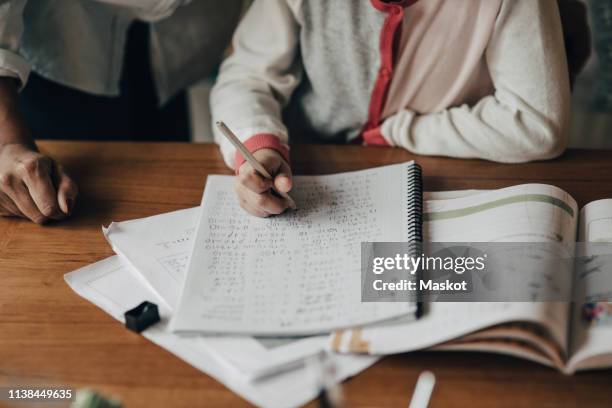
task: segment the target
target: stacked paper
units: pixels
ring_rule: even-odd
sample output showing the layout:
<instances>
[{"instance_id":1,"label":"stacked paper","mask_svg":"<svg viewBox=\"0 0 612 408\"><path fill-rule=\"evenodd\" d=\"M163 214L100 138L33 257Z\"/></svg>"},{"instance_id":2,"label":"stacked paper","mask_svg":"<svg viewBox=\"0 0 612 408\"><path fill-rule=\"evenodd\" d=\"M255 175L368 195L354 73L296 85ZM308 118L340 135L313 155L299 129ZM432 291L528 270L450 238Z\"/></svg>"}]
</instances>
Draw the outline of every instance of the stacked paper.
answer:
<instances>
[{"instance_id":1,"label":"stacked paper","mask_svg":"<svg viewBox=\"0 0 612 408\"><path fill-rule=\"evenodd\" d=\"M185 277L185 272L190 255L195 227L199 213L199 207L141 219L111 224L104 232L117 255L80 269L65 276L66 282L80 295L96 305L119 321L123 321L124 312L147 300L159 305L162 322L142 332L145 337L207 374L213 377L244 398L257 405L264 406L294 406L303 404L317 396L320 391L320 374L308 368L306 361L324 350L327 342L327 335L301 338L257 338L241 336L180 336L168 330L168 323ZM369 356L333 355L336 368L335 380L339 382L365 369L375 362L378 358ZM164 289L161 294L154 287Z\"/></svg>"},{"instance_id":2,"label":"stacked paper","mask_svg":"<svg viewBox=\"0 0 612 408\"><path fill-rule=\"evenodd\" d=\"M354 172L323 176L297 176L292 194L300 207L299 211L268 219L252 217L239 208L233 189L234 177L209 175L203 198L203 206L140 219L111 224L102 231L117 255L66 275L65 279L76 292L122 322L125 312L146 300L159 305L162 322L144 331L144 336L216 379L251 402L266 406L293 406L302 404L319 395L323 375L329 386L329 376L307 366L323 354L335 364L332 382L338 382L365 369L376 361L378 357L328 354L329 333L335 329L357 327L379 322L411 319L416 309L414 302L381 304L360 302L360 241L383 242L404 241L407 236L407 176L413 162Z\"/></svg>"}]
</instances>

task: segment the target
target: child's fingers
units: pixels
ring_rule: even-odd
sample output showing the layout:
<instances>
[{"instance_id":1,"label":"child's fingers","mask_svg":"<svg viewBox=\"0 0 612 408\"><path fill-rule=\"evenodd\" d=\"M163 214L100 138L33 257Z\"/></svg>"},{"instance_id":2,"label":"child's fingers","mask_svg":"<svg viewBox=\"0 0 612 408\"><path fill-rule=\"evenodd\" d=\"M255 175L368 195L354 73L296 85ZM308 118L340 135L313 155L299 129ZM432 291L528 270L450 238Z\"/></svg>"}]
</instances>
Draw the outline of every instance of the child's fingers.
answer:
<instances>
[{"instance_id":1,"label":"child's fingers","mask_svg":"<svg viewBox=\"0 0 612 408\"><path fill-rule=\"evenodd\" d=\"M268 190L272 187L272 181L264 178L260 175L259 175L250 165L246 164L240 167L240 173L238 177L240 183L246 188L250 190L255 193L260 193L264 192ZM242 169L248 166L245 170Z\"/></svg>"},{"instance_id":2,"label":"child's fingers","mask_svg":"<svg viewBox=\"0 0 612 408\"><path fill-rule=\"evenodd\" d=\"M252 205L247 201L242 199L240 204L243 209L252 215L263 218L265 218L269 216L269 214L262 210Z\"/></svg>"},{"instance_id":3,"label":"child's fingers","mask_svg":"<svg viewBox=\"0 0 612 408\"><path fill-rule=\"evenodd\" d=\"M241 206L251 213L257 212L258 216L265 216L282 213L287 207L287 203L282 199L273 195L269 192L260 193L256 193L247 188L242 183L236 183L236 192L241 204Z\"/></svg>"},{"instance_id":4,"label":"child's fingers","mask_svg":"<svg viewBox=\"0 0 612 408\"><path fill-rule=\"evenodd\" d=\"M279 171L281 164L284 160L278 151L271 149L259 149L253 154L256 159L267 171L270 175L275 176Z\"/></svg>"},{"instance_id":5,"label":"child's fingers","mask_svg":"<svg viewBox=\"0 0 612 408\"><path fill-rule=\"evenodd\" d=\"M269 214L254 205L249 199L252 192L247 188L239 181L237 181L234 186L235 192L238 199L240 205L244 210L253 215L260 217L267 217Z\"/></svg>"},{"instance_id":6,"label":"child's fingers","mask_svg":"<svg viewBox=\"0 0 612 408\"><path fill-rule=\"evenodd\" d=\"M267 190L271 188L272 182L266 179L256 172L251 165L247 161L239 168L238 178L240 183L250 190L254 192L259 193Z\"/></svg>"},{"instance_id":7,"label":"child's fingers","mask_svg":"<svg viewBox=\"0 0 612 408\"><path fill-rule=\"evenodd\" d=\"M290 191L292 187L292 172L290 167L288 163L283 160L278 172L274 180L274 185L277 190L285 193Z\"/></svg>"},{"instance_id":8,"label":"child's fingers","mask_svg":"<svg viewBox=\"0 0 612 408\"><path fill-rule=\"evenodd\" d=\"M287 204L284 199L275 196L268 192L263 193L259 194L248 191L251 196L248 200L255 206L264 211L270 215L275 215L283 213L287 209Z\"/></svg>"},{"instance_id":9,"label":"child's fingers","mask_svg":"<svg viewBox=\"0 0 612 408\"><path fill-rule=\"evenodd\" d=\"M264 149L255 153L259 155L257 158L268 170L275 177L274 181L266 179L256 172L250 164L246 162L239 168L237 181L235 187L242 208L254 215L262 217L266 217L270 215L281 214L289 207L289 203L271 190L273 188L278 191L286 192L290 190L292 185L291 176L291 170L289 166L275 150Z\"/></svg>"}]
</instances>

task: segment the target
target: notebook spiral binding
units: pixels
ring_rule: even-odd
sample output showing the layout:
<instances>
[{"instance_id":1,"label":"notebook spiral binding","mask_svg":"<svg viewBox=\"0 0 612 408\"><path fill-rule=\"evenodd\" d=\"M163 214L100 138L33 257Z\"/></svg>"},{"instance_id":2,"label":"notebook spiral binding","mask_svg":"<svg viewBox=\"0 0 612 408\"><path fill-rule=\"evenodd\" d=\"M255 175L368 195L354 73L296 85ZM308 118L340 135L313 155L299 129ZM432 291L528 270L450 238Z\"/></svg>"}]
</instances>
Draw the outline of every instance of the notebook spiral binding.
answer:
<instances>
[{"instance_id":1,"label":"notebook spiral binding","mask_svg":"<svg viewBox=\"0 0 612 408\"><path fill-rule=\"evenodd\" d=\"M407 217L408 241L411 256L416 257L420 256L422 252L423 232L423 192L422 169L416 162L407 168ZM422 294L417 291L417 301L416 305L417 309L415 314L417 319L421 317L424 312L424 303ZM415 275L419 282L423 277L422 270L419 269Z\"/></svg>"},{"instance_id":2,"label":"notebook spiral binding","mask_svg":"<svg viewBox=\"0 0 612 408\"><path fill-rule=\"evenodd\" d=\"M407 169L407 191L408 197L407 202L408 242L412 242L419 243L423 241L422 227L423 211L423 194L422 171L421 166L415 163Z\"/></svg>"}]
</instances>

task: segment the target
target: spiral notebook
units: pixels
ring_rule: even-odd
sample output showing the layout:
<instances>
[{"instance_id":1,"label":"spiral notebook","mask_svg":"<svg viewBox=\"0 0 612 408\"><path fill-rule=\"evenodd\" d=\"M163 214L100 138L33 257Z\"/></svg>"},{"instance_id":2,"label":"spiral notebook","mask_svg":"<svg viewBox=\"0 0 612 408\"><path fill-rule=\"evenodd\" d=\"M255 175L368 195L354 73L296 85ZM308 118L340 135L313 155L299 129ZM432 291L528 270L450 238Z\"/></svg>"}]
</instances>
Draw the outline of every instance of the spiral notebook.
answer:
<instances>
[{"instance_id":1,"label":"spiral notebook","mask_svg":"<svg viewBox=\"0 0 612 408\"><path fill-rule=\"evenodd\" d=\"M268 219L253 217L240 208L233 190L234 176L209 176L206 183L194 245L185 282L171 325L174 332L241 334L263 336L289 336L318 334L341 328L360 326L417 314L418 308L415 302L389 303L361 303L361 242L394 242L421 241L422 188L420 167L412 162L359 171L319 176L296 176L291 194L299 209Z\"/></svg>"}]
</instances>

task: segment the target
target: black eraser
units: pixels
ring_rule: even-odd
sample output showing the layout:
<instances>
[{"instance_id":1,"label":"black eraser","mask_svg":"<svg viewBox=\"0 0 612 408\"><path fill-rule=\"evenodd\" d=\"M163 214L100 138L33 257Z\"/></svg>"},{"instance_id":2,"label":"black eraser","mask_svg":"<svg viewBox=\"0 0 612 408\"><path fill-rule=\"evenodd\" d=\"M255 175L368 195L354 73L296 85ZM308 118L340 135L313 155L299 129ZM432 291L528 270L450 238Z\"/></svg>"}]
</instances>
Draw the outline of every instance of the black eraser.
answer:
<instances>
[{"instance_id":1,"label":"black eraser","mask_svg":"<svg viewBox=\"0 0 612 408\"><path fill-rule=\"evenodd\" d=\"M130 330L139 333L156 323L160 321L160 317L158 307L156 304L146 301L144 301L136 307L125 312L125 326Z\"/></svg>"}]
</instances>

